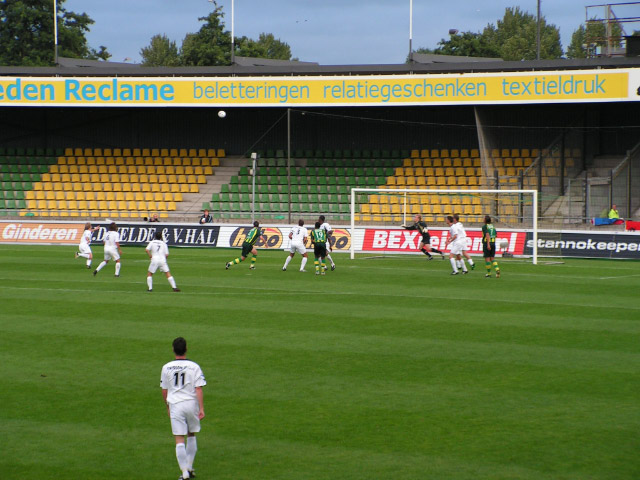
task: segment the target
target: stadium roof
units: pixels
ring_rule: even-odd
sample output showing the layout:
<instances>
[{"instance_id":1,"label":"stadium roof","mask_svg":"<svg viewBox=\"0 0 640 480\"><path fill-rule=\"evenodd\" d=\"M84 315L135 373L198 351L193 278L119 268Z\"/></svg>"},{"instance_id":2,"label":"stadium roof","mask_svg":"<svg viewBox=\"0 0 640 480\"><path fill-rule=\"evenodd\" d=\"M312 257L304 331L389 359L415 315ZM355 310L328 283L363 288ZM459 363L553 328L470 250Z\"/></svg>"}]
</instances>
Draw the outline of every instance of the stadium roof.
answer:
<instances>
[{"instance_id":1,"label":"stadium roof","mask_svg":"<svg viewBox=\"0 0 640 480\"><path fill-rule=\"evenodd\" d=\"M296 75L300 76L357 75L393 75L459 73L536 71L557 70L640 68L640 57L628 57L526 61L504 61L500 59L484 59L480 62L475 59L460 63L447 61L443 62L421 63L421 60L426 61L433 60L431 54L424 57L416 53L413 64L361 65L319 65L311 62L261 61L240 57L236 65L213 67L145 67L135 64L69 59L62 60L57 67L46 67L0 66L0 76L90 76L94 77L107 76L150 76L154 77L179 76L283 76Z\"/></svg>"}]
</instances>

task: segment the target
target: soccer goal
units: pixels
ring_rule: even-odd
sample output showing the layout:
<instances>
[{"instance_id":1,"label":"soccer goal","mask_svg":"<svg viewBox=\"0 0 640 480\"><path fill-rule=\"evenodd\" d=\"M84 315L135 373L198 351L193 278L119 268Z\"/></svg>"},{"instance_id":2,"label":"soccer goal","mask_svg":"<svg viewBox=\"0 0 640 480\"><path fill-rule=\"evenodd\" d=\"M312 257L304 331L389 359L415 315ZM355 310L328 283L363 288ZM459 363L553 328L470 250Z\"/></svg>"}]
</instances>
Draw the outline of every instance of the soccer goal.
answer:
<instances>
[{"instance_id":1,"label":"soccer goal","mask_svg":"<svg viewBox=\"0 0 640 480\"><path fill-rule=\"evenodd\" d=\"M538 194L537 190L449 189L385 189L351 188L350 220L351 224L351 259L355 258L356 240L366 234L368 226L392 227L412 224L414 216L418 214L434 230L447 228L445 217L457 213L464 224L469 237L478 237L478 231L484 223L484 215L491 215L493 223L498 231L501 244L497 245L499 252L522 257L531 258L533 264L537 264L538 250ZM510 239L517 239L517 245L511 240L504 246L505 238L500 232L508 233ZM477 247L475 242L480 240L473 238L473 245Z\"/></svg>"}]
</instances>

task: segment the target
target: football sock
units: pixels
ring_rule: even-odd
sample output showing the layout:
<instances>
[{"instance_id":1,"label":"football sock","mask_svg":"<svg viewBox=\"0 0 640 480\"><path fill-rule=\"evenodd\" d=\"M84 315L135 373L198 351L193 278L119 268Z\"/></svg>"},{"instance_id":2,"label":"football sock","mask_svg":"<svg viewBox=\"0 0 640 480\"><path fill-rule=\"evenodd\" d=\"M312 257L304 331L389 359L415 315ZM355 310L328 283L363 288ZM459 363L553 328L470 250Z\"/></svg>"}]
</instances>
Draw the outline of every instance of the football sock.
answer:
<instances>
[{"instance_id":1,"label":"football sock","mask_svg":"<svg viewBox=\"0 0 640 480\"><path fill-rule=\"evenodd\" d=\"M251 265L254 266L257 260L257 256L254 255L251 259Z\"/></svg>"},{"instance_id":2,"label":"football sock","mask_svg":"<svg viewBox=\"0 0 640 480\"><path fill-rule=\"evenodd\" d=\"M458 269L462 268L462 264L463 262L459 260L456 260L456 265Z\"/></svg>"},{"instance_id":3,"label":"football sock","mask_svg":"<svg viewBox=\"0 0 640 480\"><path fill-rule=\"evenodd\" d=\"M443 252L437 249L434 249L432 246L431 251L438 254L442 254Z\"/></svg>"},{"instance_id":4,"label":"football sock","mask_svg":"<svg viewBox=\"0 0 640 480\"><path fill-rule=\"evenodd\" d=\"M237 258L230 263L234 264L239 264L242 260L239 258Z\"/></svg>"},{"instance_id":5,"label":"football sock","mask_svg":"<svg viewBox=\"0 0 640 480\"><path fill-rule=\"evenodd\" d=\"M468 259L467 260L470 266L473 266L474 264L474 263L473 259L470 258Z\"/></svg>"},{"instance_id":6,"label":"football sock","mask_svg":"<svg viewBox=\"0 0 640 480\"><path fill-rule=\"evenodd\" d=\"M115 270L115 275L119 275L121 266L121 263L117 262L116 261Z\"/></svg>"},{"instance_id":7,"label":"football sock","mask_svg":"<svg viewBox=\"0 0 640 480\"><path fill-rule=\"evenodd\" d=\"M106 261L104 261L100 263L96 269L97 272L98 270L98 272L107 264Z\"/></svg>"},{"instance_id":8,"label":"football sock","mask_svg":"<svg viewBox=\"0 0 640 480\"><path fill-rule=\"evenodd\" d=\"M496 272L499 272L500 270L499 266L497 261L494 261L493 264L494 267ZM489 269L491 268L489 267L488 267Z\"/></svg>"},{"instance_id":9,"label":"football sock","mask_svg":"<svg viewBox=\"0 0 640 480\"><path fill-rule=\"evenodd\" d=\"M319 267L320 269L319 265L320 265L318 260L316 260L318 259L314 260L314 263L316 272L319 272Z\"/></svg>"},{"instance_id":10,"label":"football sock","mask_svg":"<svg viewBox=\"0 0 640 480\"><path fill-rule=\"evenodd\" d=\"M320 269L323 273L325 269L325 263L323 259L321 262Z\"/></svg>"},{"instance_id":11,"label":"football sock","mask_svg":"<svg viewBox=\"0 0 640 480\"><path fill-rule=\"evenodd\" d=\"M286 269L288 266L290 262L292 257L291 256L287 256L286 260L285 261L284 268Z\"/></svg>"},{"instance_id":12,"label":"football sock","mask_svg":"<svg viewBox=\"0 0 640 480\"><path fill-rule=\"evenodd\" d=\"M429 252L428 253L426 249L422 249L422 253L429 257L431 257L430 253Z\"/></svg>"},{"instance_id":13,"label":"football sock","mask_svg":"<svg viewBox=\"0 0 640 480\"><path fill-rule=\"evenodd\" d=\"M150 290L152 289L153 281L151 276L149 276L147 277L147 281L148 289Z\"/></svg>"},{"instance_id":14,"label":"football sock","mask_svg":"<svg viewBox=\"0 0 640 480\"><path fill-rule=\"evenodd\" d=\"M300 269L303 270L304 270L306 264L308 259L307 257L303 257L302 260Z\"/></svg>"},{"instance_id":15,"label":"football sock","mask_svg":"<svg viewBox=\"0 0 640 480\"><path fill-rule=\"evenodd\" d=\"M456 262L456 260L452 258L451 260L450 258L450 262L452 266L452 268L454 272L458 272L458 268Z\"/></svg>"},{"instance_id":16,"label":"football sock","mask_svg":"<svg viewBox=\"0 0 640 480\"><path fill-rule=\"evenodd\" d=\"M171 276L172 277L168 277L168 279L167 279L169 283L173 289L177 288L176 283L173 277Z\"/></svg>"},{"instance_id":17,"label":"football sock","mask_svg":"<svg viewBox=\"0 0 640 480\"><path fill-rule=\"evenodd\" d=\"M490 261L486 261L485 263L486 271L487 269L487 274L490 274L491 272L491 263Z\"/></svg>"},{"instance_id":18,"label":"football sock","mask_svg":"<svg viewBox=\"0 0 640 480\"><path fill-rule=\"evenodd\" d=\"M184 478L188 478L188 462L186 449L184 443L177 443L176 446L176 457Z\"/></svg>"},{"instance_id":19,"label":"football sock","mask_svg":"<svg viewBox=\"0 0 640 480\"><path fill-rule=\"evenodd\" d=\"M332 266L335 265L330 255L328 253L326 257L328 259L329 259L330 262Z\"/></svg>"},{"instance_id":20,"label":"football sock","mask_svg":"<svg viewBox=\"0 0 640 480\"><path fill-rule=\"evenodd\" d=\"M192 436L187 438L186 450L187 458L187 467L189 471L193 470L193 465L194 461L197 451L197 444L196 437Z\"/></svg>"},{"instance_id":21,"label":"football sock","mask_svg":"<svg viewBox=\"0 0 640 480\"><path fill-rule=\"evenodd\" d=\"M79 258L80 257L83 257L89 259L89 254L85 253L78 253Z\"/></svg>"},{"instance_id":22,"label":"football sock","mask_svg":"<svg viewBox=\"0 0 640 480\"><path fill-rule=\"evenodd\" d=\"M461 267L463 272L467 272L468 271L465 263L464 261L465 260L461 261Z\"/></svg>"},{"instance_id":23,"label":"football sock","mask_svg":"<svg viewBox=\"0 0 640 480\"><path fill-rule=\"evenodd\" d=\"M89 258L86 263L86 266L89 267L91 266L92 262L91 258L90 260Z\"/></svg>"}]
</instances>

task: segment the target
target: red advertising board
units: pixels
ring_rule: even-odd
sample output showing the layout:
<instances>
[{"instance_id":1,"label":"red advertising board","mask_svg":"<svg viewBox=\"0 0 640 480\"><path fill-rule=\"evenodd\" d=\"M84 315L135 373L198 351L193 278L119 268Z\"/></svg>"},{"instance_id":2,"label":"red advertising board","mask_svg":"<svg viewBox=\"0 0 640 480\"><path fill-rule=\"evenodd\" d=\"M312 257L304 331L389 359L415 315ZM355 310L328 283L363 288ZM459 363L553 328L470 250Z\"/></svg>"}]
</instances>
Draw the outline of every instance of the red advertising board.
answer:
<instances>
[{"instance_id":1,"label":"red advertising board","mask_svg":"<svg viewBox=\"0 0 640 480\"><path fill-rule=\"evenodd\" d=\"M376 228L366 228L362 250L370 252L417 252L421 237L417 231L407 230ZM526 232L516 231L498 232L496 243L497 252L502 252L501 244L505 239L508 243L507 251L515 255L523 254L526 238ZM482 255L482 231L466 231L469 254ZM446 242L449 234L448 230L435 230L430 230L430 242L432 247L448 253Z\"/></svg>"},{"instance_id":2,"label":"red advertising board","mask_svg":"<svg viewBox=\"0 0 640 480\"><path fill-rule=\"evenodd\" d=\"M73 224L55 223L44 223L0 222L0 243L17 243L32 244L36 243L53 244L75 244L79 243L84 228L84 224L78 223Z\"/></svg>"}]
</instances>

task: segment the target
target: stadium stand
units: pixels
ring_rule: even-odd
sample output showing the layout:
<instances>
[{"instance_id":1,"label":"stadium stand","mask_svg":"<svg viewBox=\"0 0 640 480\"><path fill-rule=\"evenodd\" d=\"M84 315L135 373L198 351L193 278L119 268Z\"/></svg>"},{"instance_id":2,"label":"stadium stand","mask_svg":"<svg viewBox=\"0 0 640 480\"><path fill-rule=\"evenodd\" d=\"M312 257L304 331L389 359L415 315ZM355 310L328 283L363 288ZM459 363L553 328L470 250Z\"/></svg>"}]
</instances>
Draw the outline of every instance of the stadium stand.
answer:
<instances>
[{"instance_id":1,"label":"stadium stand","mask_svg":"<svg viewBox=\"0 0 640 480\"><path fill-rule=\"evenodd\" d=\"M198 193L199 186L207 182L207 176L214 174L213 168L219 165L219 157L225 157L224 149L116 149L67 148L56 152L33 152L17 150L7 150L0 154L0 170L2 174L2 201L0 211L5 215L52 217L81 217L104 216L119 218L139 218L154 212L166 218L169 212L176 210L178 202L183 201L183 194ZM38 156L37 153L54 153L58 156Z\"/></svg>"}]
</instances>

